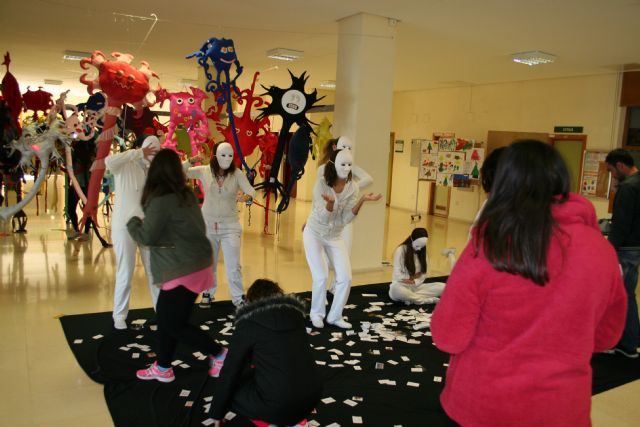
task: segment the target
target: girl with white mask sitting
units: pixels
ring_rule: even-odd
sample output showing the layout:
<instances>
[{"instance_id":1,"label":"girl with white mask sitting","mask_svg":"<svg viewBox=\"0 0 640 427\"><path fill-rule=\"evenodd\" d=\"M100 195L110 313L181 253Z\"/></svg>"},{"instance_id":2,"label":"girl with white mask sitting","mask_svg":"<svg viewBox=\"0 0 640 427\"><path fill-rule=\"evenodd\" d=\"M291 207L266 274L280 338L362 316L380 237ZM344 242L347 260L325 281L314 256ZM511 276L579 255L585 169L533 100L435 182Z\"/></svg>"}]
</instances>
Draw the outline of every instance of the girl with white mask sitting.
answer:
<instances>
[{"instance_id":1,"label":"girl with white mask sitting","mask_svg":"<svg viewBox=\"0 0 640 427\"><path fill-rule=\"evenodd\" d=\"M393 273L389 291L389 295L392 300L409 304L433 304L438 302L446 283L438 282L425 283L427 268L426 246L428 239L428 231L424 228L416 228L395 250L393 258Z\"/></svg>"},{"instance_id":2,"label":"girl with white mask sitting","mask_svg":"<svg viewBox=\"0 0 640 427\"><path fill-rule=\"evenodd\" d=\"M358 198L358 189L352 178L353 159L349 150L339 150L332 153L325 167L323 176L317 180L314 189L312 207L303 232L303 239L306 257L313 279L310 317L314 327L323 328L325 316L328 323L341 328L348 329L352 326L342 318L342 312L349 295L352 277L349 256L342 234L343 228L355 218L365 201L378 201L382 194L367 193ZM333 301L330 311L326 315L326 283L328 279L327 256L334 267L336 278Z\"/></svg>"},{"instance_id":3,"label":"girl with white mask sitting","mask_svg":"<svg viewBox=\"0 0 640 427\"><path fill-rule=\"evenodd\" d=\"M239 219L237 202L250 203L255 196L255 191L243 173L235 167L233 146L226 142L219 142L214 147L214 154L208 166L187 167L202 159L198 156L193 158L183 164L187 177L200 180L204 191L204 199L202 210L206 226L206 232L213 249L213 273L214 281L210 290L204 293L201 304L208 304L214 297L217 287L217 259L222 248L231 298L234 306L242 305L244 293L240 260L240 246L242 229ZM242 197L238 198L238 191L245 193Z\"/></svg>"}]
</instances>

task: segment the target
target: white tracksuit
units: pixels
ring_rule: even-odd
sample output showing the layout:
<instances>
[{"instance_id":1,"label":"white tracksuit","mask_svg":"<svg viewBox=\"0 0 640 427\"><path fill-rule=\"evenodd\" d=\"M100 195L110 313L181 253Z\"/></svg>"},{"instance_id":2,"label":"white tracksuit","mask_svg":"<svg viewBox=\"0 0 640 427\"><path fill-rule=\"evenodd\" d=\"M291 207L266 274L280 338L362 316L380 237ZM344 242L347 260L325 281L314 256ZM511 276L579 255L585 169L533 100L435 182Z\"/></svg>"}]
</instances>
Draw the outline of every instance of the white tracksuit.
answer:
<instances>
[{"instance_id":1,"label":"white tracksuit","mask_svg":"<svg viewBox=\"0 0 640 427\"><path fill-rule=\"evenodd\" d=\"M114 250L116 257L116 280L115 284L113 318L125 320L128 314L131 289L131 283L136 261L136 248L140 248L140 255L147 277L153 305L155 307L160 289L153 284L150 265L150 254L148 248L137 244L131 237L126 227L126 223L132 216L144 217L140 201L146 178L146 168L143 162L143 154L142 149L136 149L110 155L105 160L106 168L110 170L114 177L115 187L115 203L111 225L112 230L111 235Z\"/></svg>"},{"instance_id":2,"label":"white tracksuit","mask_svg":"<svg viewBox=\"0 0 640 427\"><path fill-rule=\"evenodd\" d=\"M319 178L314 186L312 208L303 233L304 249L313 280L312 289L312 298L310 316L314 318L322 319L326 316L327 322L331 323L342 320L342 312L349 296L352 278L349 255L342 234L345 225L350 223L354 218L352 210L358 199L358 188L352 181L348 181L341 193L337 193L325 183L324 178ZM326 315L326 287L328 278L327 257L335 269L336 283L334 290L334 299L328 315ZM329 212L326 208L326 201L322 198L322 194L328 194L335 198L333 211Z\"/></svg>"},{"instance_id":3,"label":"white tracksuit","mask_svg":"<svg viewBox=\"0 0 640 427\"><path fill-rule=\"evenodd\" d=\"M204 200L202 211L206 226L207 236L213 247L213 272L214 282L209 292L213 298L217 288L217 262L220 248L222 248L231 298L233 303L237 305L241 302L244 293L240 259L240 246L242 229L239 219L237 204L237 194L239 190L254 198L256 193L244 174L236 168L233 173L225 175L224 179L220 181L214 178L209 166L188 167L189 163L184 161L183 165L188 178L201 180L204 191Z\"/></svg>"},{"instance_id":4,"label":"white tracksuit","mask_svg":"<svg viewBox=\"0 0 640 427\"><path fill-rule=\"evenodd\" d=\"M373 183L373 178L362 168L354 164L352 167L352 177L360 192L366 187ZM353 238L353 223L350 222L344 226L342 233L342 239L344 240L348 255L351 253ZM325 164L318 166L317 175L319 179L324 177ZM335 288L336 282L335 274L329 288L331 291ZM333 267L330 262L329 269L333 271Z\"/></svg>"},{"instance_id":5,"label":"white tracksuit","mask_svg":"<svg viewBox=\"0 0 640 427\"><path fill-rule=\"evenodd\" d=\"M410 275L404 264L404 258L407 247L404 245L400 245L395 249L393 260L393 271L392 280L389 290L389 295L392 300L412 304L425 304L434 302L433 298L439 298L445 288L445 283L439 282L424 283L426 276L426 271L422 273L417 254L414 254L414 262L416 270L416 275L414 279L414 284L406 284L401 280L410 279Z\"/></svg>"}]
</instances>

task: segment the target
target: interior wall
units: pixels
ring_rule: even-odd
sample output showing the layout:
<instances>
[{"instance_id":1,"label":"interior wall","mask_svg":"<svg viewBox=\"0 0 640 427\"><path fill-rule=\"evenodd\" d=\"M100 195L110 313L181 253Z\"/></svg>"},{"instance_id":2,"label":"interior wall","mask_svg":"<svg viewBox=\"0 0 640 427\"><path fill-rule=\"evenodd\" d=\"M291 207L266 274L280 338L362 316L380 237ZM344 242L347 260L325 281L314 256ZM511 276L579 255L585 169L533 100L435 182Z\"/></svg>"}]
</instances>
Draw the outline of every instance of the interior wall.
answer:
<instances>
[{"instance_id":1,"label":"interior wall","mask_svg":"<svg viewBox=\"0 0 640 427\"><path fill-rule=\"evenodd\" d=\"M619 146L622 110L618 105L620 79L618 74L599 75L438 89L400 92L394 94L392 118L392 129L396 134L396 139L405 140L405 153L394 153L394 161L391 206L411 210L415 207L417 168L410 166L410 140L416 138L430 138L434 132L453 131L459 137L486 141L488 130L520 131L553 133L554 126L583 126L587 139L587 149L609 150ZM449 218L467 221L472 221L483 198L482 190L475 186L471 190L452 188ZM428 207L427 183L420 183L418 210L426 214ZM607 216L607 199L591 198L599 217Z\"/></svg>"}]
</instances>

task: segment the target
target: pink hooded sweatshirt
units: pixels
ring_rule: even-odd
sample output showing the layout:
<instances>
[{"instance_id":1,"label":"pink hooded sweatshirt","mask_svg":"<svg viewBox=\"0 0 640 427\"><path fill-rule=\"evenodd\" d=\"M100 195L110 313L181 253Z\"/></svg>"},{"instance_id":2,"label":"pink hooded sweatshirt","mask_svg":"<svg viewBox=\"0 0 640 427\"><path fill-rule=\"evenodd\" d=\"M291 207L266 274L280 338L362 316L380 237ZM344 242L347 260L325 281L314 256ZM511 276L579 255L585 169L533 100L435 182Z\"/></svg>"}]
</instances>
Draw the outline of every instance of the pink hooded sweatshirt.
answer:
<instances>
[{"instance_id":1,"label":"pink hooded sweatshirt","mask_svg":"<svg viewBox=\"0 0 640 427\"><path fill-rule=\"evenodd\" d=\"M567 202L552 206L552 215L559 228L553 235L548 253L549 281L542 287L520 276L496 271L484 256L483 250L476 258L473 241L466 246L449 279L431 322L432 335L437 348L452 355L440 401L448 415L463 426L573 427L590 426L591 383L592 379L590 360L592 354L614 347L624 327L626 311L626 296L617 256L613 248L600 232L592 204L581 196L571 193Z\"/></svg>"}]
</instances>

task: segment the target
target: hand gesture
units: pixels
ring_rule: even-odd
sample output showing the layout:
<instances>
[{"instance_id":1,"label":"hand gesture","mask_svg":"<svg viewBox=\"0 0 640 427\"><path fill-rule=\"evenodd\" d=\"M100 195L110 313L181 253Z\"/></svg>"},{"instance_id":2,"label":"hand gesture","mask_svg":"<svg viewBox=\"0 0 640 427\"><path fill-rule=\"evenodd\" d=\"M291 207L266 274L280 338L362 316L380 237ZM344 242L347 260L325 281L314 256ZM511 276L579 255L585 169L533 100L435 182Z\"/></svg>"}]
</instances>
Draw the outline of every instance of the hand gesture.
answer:
<instances>
[{"instance_id":1,"label":"hand gesture","mask_svg":"<svg viewBox=\"0 0 640 427\"><path fill-rule=\"evenodd\" d=\"M156 147L151 145L148 146L143 148L142 147L143 156L146 160L150 160L149 158L150 156L154 156L157 152L158 151Z\"/></svg>"},{"instance_id":2,"label":"hand gesture","mask_svg":"<svg viewBox=\"0 0 640 427\"><path fill-rule=\"evenodd\" d=\"M323 194L322 197L327 203L333 203L335 202L335 198L332 196L328 194Z\"/></svg>"},{"instance_id":3,"label":"hand gesture","mask_svg":"<svg viewBox=\"0 0 640 427\"><path fill-rule=\"evenodd\" d=\"M193 164L201 162L204 160L204 156L200 153L195 156L191 157L189 160L190 164L194 165Z\"/></svg>"},{"instance_id":4,"label":"hand gesture","mask_svg":"<svg viewBox=\"0 0 640 427\"><path fill-rule=\"evenodd\" d=\"M374 193L367 193L362 196L364 201L375 201L380 200L382 196L381 193L376 194Z\"/></svg>"}]
</instances>

